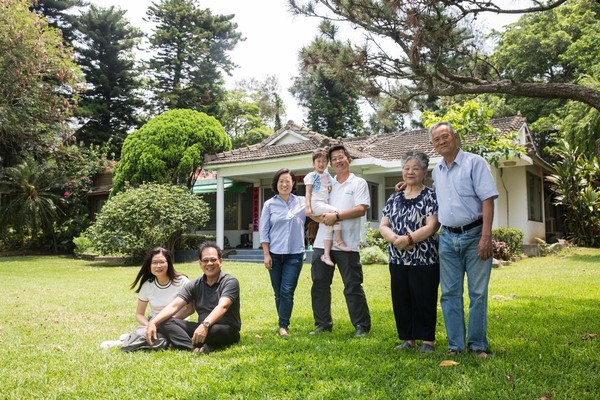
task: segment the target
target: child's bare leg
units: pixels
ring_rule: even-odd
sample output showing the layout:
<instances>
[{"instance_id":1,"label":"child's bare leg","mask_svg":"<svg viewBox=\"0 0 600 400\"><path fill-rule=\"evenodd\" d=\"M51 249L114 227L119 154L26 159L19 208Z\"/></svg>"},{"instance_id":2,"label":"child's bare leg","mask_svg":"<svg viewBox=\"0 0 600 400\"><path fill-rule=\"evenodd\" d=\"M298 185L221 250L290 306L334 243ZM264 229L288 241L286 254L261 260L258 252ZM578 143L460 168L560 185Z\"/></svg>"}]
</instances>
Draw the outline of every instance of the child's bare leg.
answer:
<instances>
[{"instance_id":1,"label":"child's bare leg","mask_svg":"<svg viewBox=\"0 0 600 400\"><path fill-rule=\"evenodd\" d=\"M334 229L335 241L335 246L342 251L348 252L352 251L344 242L341 229Z\"/></svg>"},{"instance_id":2,"label":"child's bare leg","mask_svg":"<svg viewBox=\"0 0 600 400\"><path fill-rule=\"evenodd\" d=\"M324 239L324 254L321 256L321 260L326 264L332 266L334 265L333 261L331 260L330 253L332 247L333 241L330 239Z\"/></svg>"}]
</instances>

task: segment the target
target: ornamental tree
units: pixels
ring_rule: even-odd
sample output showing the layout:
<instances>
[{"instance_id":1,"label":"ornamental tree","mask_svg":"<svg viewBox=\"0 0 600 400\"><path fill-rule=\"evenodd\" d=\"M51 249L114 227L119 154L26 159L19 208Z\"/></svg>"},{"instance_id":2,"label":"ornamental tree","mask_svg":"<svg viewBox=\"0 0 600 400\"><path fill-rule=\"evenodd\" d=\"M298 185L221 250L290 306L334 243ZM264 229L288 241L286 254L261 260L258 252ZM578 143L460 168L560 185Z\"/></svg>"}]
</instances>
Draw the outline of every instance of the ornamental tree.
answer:
<instances>
[{"instance_id":1,"label":"ornamental tree","mask_svg":"<svg viewBox=\"0 0 600 400\"><path fill-rule=\"evenodd\" d=\"M203 158L204 154L221 152L231 149L231 141L221 125L215 118L194 110L184 109L177 109L168 111L152 119L138 130L128 135L125 141L121 152L122 156L115 169L113 194L123 191L127 182L134 187L146 182L151 182L184 186L191 188L195 182L197 169L202 167Z\"/></svg>"},{"instance_id":2,"label":"ornamental tree","mask_svg":"<svg viewBox=\"0 0 600 400\"><path fill-rule=\"evenodd\" d=\"M83 236L91 240L95 249L105 254L124 254L136 257L143 256L148 249L158 246L163 246L173 251L176 242L180 239L181 235L198 226L202 225L208 220L209 207L202 199L185 188L164 184L147 183L137 188L130 188L109 199L103 207L96 220L86 231Z\"/></svg>"},{"instance_id":3,"label":"ornamental tree","mask_svg":"<svg viewBox=\"0 0 600 400\"><path fill-rule=\"evenodd\" d=\"M0 166L6 167L18 165L26 156L31 155L37 160L45 159L48 153L60 146L69 137L69 130L66 124L72 112L73 106L72 96L83 86L83 75L71 58L71 51L63 45L62 37L57 29L49 27L47 19L28 10L30 2L23 0L7 0L0 3L0 105Z\"/></svg>"}]
</instances>

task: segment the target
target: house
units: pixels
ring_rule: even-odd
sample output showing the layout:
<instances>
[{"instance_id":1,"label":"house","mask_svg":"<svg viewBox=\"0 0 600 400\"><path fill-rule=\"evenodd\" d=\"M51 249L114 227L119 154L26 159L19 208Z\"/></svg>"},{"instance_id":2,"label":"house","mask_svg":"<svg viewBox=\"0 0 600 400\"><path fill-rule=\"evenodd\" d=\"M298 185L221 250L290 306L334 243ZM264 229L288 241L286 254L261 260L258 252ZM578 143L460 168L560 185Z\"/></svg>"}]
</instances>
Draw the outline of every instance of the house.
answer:
<instances>
[{"instance_id":1,"label":"house","mask_svg":"<svg viewBox=\"0 0 600 400\"><path fill-rule=\"evenodd\" d=\"M288 121L287 125L261 143L247 147L217 154L205 156L204 168L216 172L216 193L206 199L216 210L208 230L200 233L216 233L218 245L223 246L226 238L231 246L259 247L258 226L262 203L273 195L270 186L273 173L283 167L291 169L297 176L297 194L304 195L303 176L312 170L312 151L317 148L330 146L338 141ZM525 233L524 244L534 244L536 237L544 239L551 235L560 236L557 210L552 206L550 193L545 186L544 176L553 172L553 167L539 157L524 117L518 116L491 120L491 125L505 133L517 131L521 143L527 150L527 154L517 159L504 160L499 168L491 167L500 194L495 203L494 227L507 227L520 229ZM371 196L371 205L366 218L372 228L378 227L383 206L393 191L396 183L402 180L402 155L409 150L418 150L430 155L429 171L442 159L432 148L427 130L421 129L396 134L378 135L340 140L352 155L351 171L368 182ZM427 183L430 187L432 183L429 177Z\"/></svg>"}]
</instances>

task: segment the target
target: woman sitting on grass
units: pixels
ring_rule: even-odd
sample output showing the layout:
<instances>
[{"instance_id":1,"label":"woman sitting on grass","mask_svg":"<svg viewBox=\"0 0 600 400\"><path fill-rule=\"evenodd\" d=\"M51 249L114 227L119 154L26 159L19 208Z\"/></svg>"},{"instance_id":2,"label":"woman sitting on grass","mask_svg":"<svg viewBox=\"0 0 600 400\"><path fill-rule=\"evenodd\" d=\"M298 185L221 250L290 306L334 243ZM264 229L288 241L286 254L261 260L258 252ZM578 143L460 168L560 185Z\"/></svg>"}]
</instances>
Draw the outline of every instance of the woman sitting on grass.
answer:
<instances>
[{"instance_id":1,"label":"woman sitting on grass","mask_svg":"<svg viewBox=\"0 0 600 400\"><path fill-rule=\"evenodd\" d=\"M138 301L136 312L136 319L141 325L131 333L125 336L119 343L105 342L103 347L113 347L109 344L117 345L122 344L122 351L133 351L143 349L161 349L167 347L167 340L163 337L159 338L152 347L148 345L145 338L148 320L154 317L177 296L181 289L189 280L186 276L177 272L174 267L172 253L164 248L158 247L149 251L135 279L130 288L134 289L137 285ZM192 306L188 304L177 313L176 318L186 318L194 311ZM150 305L150 316L145 315Z\"/></svg>"}]
</instances>

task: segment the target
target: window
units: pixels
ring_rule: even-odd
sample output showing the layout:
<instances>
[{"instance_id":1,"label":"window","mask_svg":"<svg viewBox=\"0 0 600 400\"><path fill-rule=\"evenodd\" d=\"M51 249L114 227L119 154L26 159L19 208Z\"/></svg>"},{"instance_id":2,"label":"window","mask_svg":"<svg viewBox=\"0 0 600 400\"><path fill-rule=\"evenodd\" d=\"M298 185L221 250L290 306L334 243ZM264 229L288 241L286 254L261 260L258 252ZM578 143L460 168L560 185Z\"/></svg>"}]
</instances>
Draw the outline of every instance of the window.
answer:
<instances>
[{"instance_id":1,"label":"window","mask_svg":"<svg viewBox=\"0 0 600 400\"><path fill-rule=\"evenodd\" d=\"M535 175L528 172L527 175L527 191L528 213L528 220L542 222L543 210L542 201L543 203L542 188L542 181L541 177Z\"/></svg>"},{"instance_id":2,"label":"window","mask_svg":"<svg viewBox=\"0 0 600 400\"><path fill-rule=\"evenodd\" d=\"M379 201L378 196L378 184L367 182L368 183L370 199L371 202L369 210L367 212L367 220L372 221L379 221L379 209L378 205Z\"/></svg>"},{"instance_id":3,"label":"window","mask_svg":"<svg viewBox=\"0 0 600 400\"><path fill-rule=\"evenodd\" d=\"M235 191L224 192L224 230L246 230L252 222L252 187L250 184L243 192ZM205 225L199 228L205 230L216 230L216 193L207 193L202 195L203 200L208 203L210 210L209 215L209 219Z\"/></svg>"}]
</instances>

